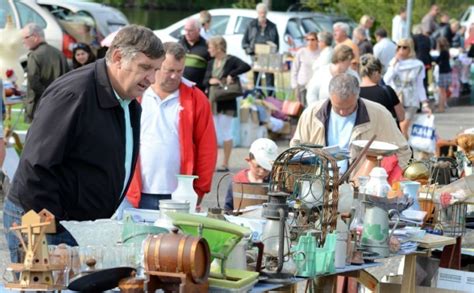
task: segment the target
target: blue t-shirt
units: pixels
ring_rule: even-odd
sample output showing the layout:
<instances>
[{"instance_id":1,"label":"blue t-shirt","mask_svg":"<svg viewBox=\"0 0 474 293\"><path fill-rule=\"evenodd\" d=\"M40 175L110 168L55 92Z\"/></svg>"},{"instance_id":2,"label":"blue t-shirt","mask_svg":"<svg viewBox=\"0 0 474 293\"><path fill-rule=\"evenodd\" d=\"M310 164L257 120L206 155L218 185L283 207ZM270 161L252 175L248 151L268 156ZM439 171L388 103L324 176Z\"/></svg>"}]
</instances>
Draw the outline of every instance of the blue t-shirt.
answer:
<instances>
[{"instance_id":1,"label":"blue t-shirt","mask_svg":"<svg viewBox=\"0 0 474 293\"><path fill-rule=\"evenodd\" d=\"M328 125L327 133L327 137L328 141L326 145L331 146L337 145L343 150L349 151L349 147L352 131L356 121L357 111L354 112L348 116L343 117L339 115L331 109ZM339 168L339 173L342 174L347 170L348 166L348 160L337 161Z\"/></svg>"}]
</instances>

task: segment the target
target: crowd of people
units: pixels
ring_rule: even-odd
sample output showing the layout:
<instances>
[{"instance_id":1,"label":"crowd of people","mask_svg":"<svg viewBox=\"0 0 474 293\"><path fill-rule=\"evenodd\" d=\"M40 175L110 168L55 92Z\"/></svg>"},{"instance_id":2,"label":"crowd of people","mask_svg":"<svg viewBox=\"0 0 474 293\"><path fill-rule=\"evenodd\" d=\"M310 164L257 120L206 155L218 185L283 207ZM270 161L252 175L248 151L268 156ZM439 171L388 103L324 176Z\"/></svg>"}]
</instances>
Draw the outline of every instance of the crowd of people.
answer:
<instances>
[{"instance_id":1,"label":"crowd of people","mask_svg":"<svg viewBox=\"0 0 474 293\"><path fill-rule=\"evenodd\" d=\"M193 187L198 195L198 209L205 194L211 190L213 171L229 171L229 161L233 147L231 122L239 109L236 102L237 95L216 94L225 88L240 84L239 76L251 70L251 65L227 53L227 44L223 36L215 36L211 30L212 16L204 10L198 19L189 17L184 26L184 35L176 42L162 43L150 29L135 25L124 27L117 33L104 58L97 59L89 46L80 42L75 45L71 72L62 53L45 42L42 27L30 23L22 30L23 42L30 51L27 70L28 77L27 114L32 121L18 168L5 201L4 212L5 232L14 223L18 224L25 211L48 209L57 218L57 233L48 235L48 243L78 245L71 234L59 224L59 220L92 220L109 217L128 207L159 209L159 200L170 198L177 185L176 174L198 175ZM448 19L447 24L437 23L439 8L434 4L413 36L409 38L404 7L393 19L392 40L382 26L371 35L375 17L363 15L358 26L352 33L347 23L338 22L333 25L333 32L310 32L306 36L307 45L296 52L291 69L291 84L298 98L306 108L301 115L290 144L307 143L341 147L347 151L354 139L369 139L375 134L377 139L395 144L400 148L393 159L401 168L406 165L412 154L407 142L410 124L418 110L431 114L428 88L429 72L436 63L436 81L439 94L437 112L444 112L454 79L450 48L458 48L458 58L474 45L474 26L470 27L470 37L465 39L457 21ZM247 159L250 168L242 171L233 179L242 182L266 182L277 153L277 145L269 139L260 139L251 145ZM272 43L278 48L279 37L276 25L267 19L267 7L261 3L256 6L256 19L249 23L242 41L241 47L254 61L256 45ZM19 242L11 231L6 234L13 262L19 258ZM217 141L220 136L223 141L224 155L217 165ZM226 199L226 208L232 209L231 188ZM341 173L347 169L349 161L339 161ZM273 85L273 75L267 74L267 86ZM439 55L430 55L435 47ZM461 73L457 78L464 84Z\"/></svg>"}]
</instances>

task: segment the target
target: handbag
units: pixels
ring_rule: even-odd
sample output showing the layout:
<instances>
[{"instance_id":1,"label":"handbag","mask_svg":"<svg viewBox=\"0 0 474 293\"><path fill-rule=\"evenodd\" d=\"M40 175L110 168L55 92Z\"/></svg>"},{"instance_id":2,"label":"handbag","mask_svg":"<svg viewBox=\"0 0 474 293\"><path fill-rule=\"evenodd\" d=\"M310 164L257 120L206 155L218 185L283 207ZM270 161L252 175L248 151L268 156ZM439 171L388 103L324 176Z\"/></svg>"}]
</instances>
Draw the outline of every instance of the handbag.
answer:
<instances>
[{"instance_id":1,"label":"handbag","mask_svg":"<svg viewBox=\"0 0 474 293\"><path fill-rule=\"evenodd\" d=\"M435 124L434 119L434 115L421 114L423 115L417 115L413 121L410 133L409 142L408 140L410 146L421 151L429 153L435 153L436 145Z\"/></svg>"},{"instance_id":2,"label":"handbag","mask_svg":"<svg viewBox=\"0 0 474 293\"><path fill-rule=\"evenodd\" d=\"M222 81L221 85L212 85L210 88L209 93L209 97L211 101L221 102L222 101L229 101L234 100L238 97L243 95L242 87L240 83L240 81L232 82L234 83L227 84L226 79L222 79Z\"/></svg>"},{"instance_id":3,"label":"handbag","mask_svg":"<svg viewBox=\"0 0 474 293\"><path fill-rule=\"evenodd\" d=\"M303 108L303 107L302 103L296 100L285 100L283 103L282 108L282 112L287 115L292 116L298 116L301 112Z\"/></svg>"}]
</instances>

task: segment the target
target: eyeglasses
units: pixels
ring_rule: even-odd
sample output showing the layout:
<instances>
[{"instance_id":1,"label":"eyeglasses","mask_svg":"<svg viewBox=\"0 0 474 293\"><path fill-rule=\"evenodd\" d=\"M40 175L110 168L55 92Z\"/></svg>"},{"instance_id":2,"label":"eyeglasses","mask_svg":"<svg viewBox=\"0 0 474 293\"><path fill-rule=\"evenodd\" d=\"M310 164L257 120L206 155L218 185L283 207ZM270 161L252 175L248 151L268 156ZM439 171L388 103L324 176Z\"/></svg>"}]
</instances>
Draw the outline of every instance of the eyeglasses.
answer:
<instances>
[{"instance_id":1,"label":"eyeglasses","mask_svg":"<svg viewBox=\"0 0 474 293\"><path fill-rule=\"evenodd\" d=\"M22 38L25 39L25 40L33 36L34 35L29 35Z\"/></svg>"},{"instance_id":2,"label":"eyeglasses","mask_svg":"<svg viewBox=\"0 0 474 293\"><path fill-rule=\"evenodd\" d=\"M407 46L398 45L397 48L397 50L401 48L405 50L409 49L409 47Z\"/></svg>"},{"instance_id":3,"label":"eyeglasses","mask_svg":"<svg viewBox=\"0 0 474 293\"><path fill-rule=\"evenodd\" d=\"M314 38L307 38L306 41L318 41Z\"/></svg>"}]
</instances>

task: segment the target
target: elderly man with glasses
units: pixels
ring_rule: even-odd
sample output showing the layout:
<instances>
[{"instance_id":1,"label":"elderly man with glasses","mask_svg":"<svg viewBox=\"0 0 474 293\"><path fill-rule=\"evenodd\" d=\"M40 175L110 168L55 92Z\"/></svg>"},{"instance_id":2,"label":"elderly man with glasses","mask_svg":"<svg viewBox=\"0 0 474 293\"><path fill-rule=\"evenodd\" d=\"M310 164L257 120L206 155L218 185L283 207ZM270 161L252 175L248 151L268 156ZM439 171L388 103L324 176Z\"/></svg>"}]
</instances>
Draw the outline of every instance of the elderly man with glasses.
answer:
<instances>
[{"instance_id":1,"label":"elderly man with glasses","mask_svg":"<svg viewBox=\"0 0 474 293\"><path fill-rule=\"evenodd\" d=\"M66 58L59 50L45 42L45 35L42 27L35 23L28 23L21 31L24 45L29 51L27 63L27 83L26 111L25 122L32 122L38 104L41 97L46 88L57 78L69 70Z\"/></svg>"}]
</instances>

